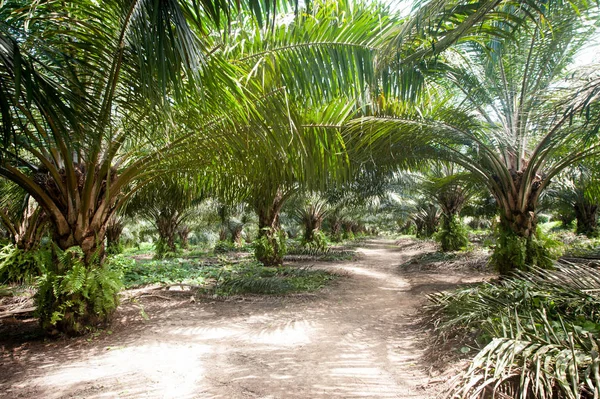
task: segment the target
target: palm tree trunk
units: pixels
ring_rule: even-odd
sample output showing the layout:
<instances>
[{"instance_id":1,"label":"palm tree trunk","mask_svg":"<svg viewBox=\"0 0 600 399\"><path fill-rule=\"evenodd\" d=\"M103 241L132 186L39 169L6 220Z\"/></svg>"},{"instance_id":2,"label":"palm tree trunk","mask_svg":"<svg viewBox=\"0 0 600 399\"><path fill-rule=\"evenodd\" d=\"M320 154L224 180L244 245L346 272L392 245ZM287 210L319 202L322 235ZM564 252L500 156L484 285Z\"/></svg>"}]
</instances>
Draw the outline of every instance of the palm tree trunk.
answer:
<instances>
[{"instance_id":1,"label":"palm tree trunk","mask_svg":"<svg viewBox=\"0 0 600 399\"><path fill-rule=\"evenodd\" d=\"M23 217L20 224L16 230L17 234L13 238L15 244L19 249L27 251L32 250L38 247L41 241L41 239L47 227L46 223L47 219L45 213L40 208L36 208L34 212L26 212Z\"/></svg>"},{"instance_id":2,"label":"palm tree trunk","mask_svg":"<svg viewBox=\"0 0 600 399\"><path fill-rule=\"evenodd\" d=\"M341 219L335 218L337 219L331 219L330 224L330 232L332 241L337 242L337 241L341 241L342 235L342 224Z\"/></svg>"},{"instance_id":3,"label":"palm tree trunk","mask_svg":"<svg viewBox=\"0 0 600 399\"><path fill-rule=\"evenodd\" d=\"M244 227L244 223L238 223L240 224L235 224L232 228L230 225L231 238L231 242L237 246L241 246L242 244L242 235Z\"/></svg>"},{"instance_id":4,"label":"palm tree trunk","mask_svg":"<svg viewBox=\"0 0 600 399\"><path fill-rule=\"evenodd\" d=\"M279 213L285 201L280 191L274 197L270 203L261 207L255 207L258 217L258 225L259 229L258 236L258 244L255 248L255 257L266 266L281 265L286 251L284 234L280 232Z\"/></svg>"},{"instance_id":5,"label":"palm tree trunk","mask_svg":"<svg viewBox=\"0 0 600 399\"><path fill-rule=\"evenodd\" d=\"M576 234L583 234L591 238L598 236L597 217L597 211L598 207L596 204L592 204L586 201L578 203L574 206L576 217L577 223Z\"/></svg>"},{"instance_id":6,"label":"palm tree trunk","mask_svg":"<svg viewBox=\"0 0 600 399\"><path fill-rule=\"evenodd\" d=\"M177 231L177 215L169 212L161 212L156 221L155 221L159 236L159 241L156 250L156 255L161 258L165 253L169 252L173 253L176 252L175 238Z\"/></svg>"},{"instance_id":7,"label":"palm tree trunk","mask_svg":"<svg viewBox=\"0 0 600 399\"><path fill-rule=\"evenodd\" d=\"M442 251L446 252L451 251L457 251L465 248L468 244L468 237L465 229L461 221L458 213L443 213L441 217L440 230L437 237L441 244Z\"/></svg>"},{"instance_id":8,"label":"palm tree trunk","mask_svg":"<svg viewBox=\"0 0 600 399\"><path fill-rule=\"evenodd\" d=\"M188 248L189 246L189 235L191 231L191 230L188 225L183 225L176 231L179 236L182 248Z\"/></svg>"},{"instance_id":9,"label":"palm tree trunk","mask_svg":"<svg viewBox=\"0 0 600 399\"><path fill-rule=\"evenodd\" d=\"M123 232L124 226L121 220L114 217L109 221L106 231L106 236L107 246L109 253L120 253L121 249L120 238Z\"/></svg>"},{"instance_id":10,"label":"palm tree trunk","mask_svg":"<svg viewBox=\"0 0 600 399\"><path fill-rule=\"evenodd\" d=\"M537 225L536 215L534 211L535 207L531 204L524 213L518 210L506 210L501 213L501 220L497 227L497 243L491 258L491 262L501 274L505 275L510 273L515 270L526 270L536 267L547 268L552 266L553 260L548 250L538 238L536 229Z\"/></svg>"}]
</instances>

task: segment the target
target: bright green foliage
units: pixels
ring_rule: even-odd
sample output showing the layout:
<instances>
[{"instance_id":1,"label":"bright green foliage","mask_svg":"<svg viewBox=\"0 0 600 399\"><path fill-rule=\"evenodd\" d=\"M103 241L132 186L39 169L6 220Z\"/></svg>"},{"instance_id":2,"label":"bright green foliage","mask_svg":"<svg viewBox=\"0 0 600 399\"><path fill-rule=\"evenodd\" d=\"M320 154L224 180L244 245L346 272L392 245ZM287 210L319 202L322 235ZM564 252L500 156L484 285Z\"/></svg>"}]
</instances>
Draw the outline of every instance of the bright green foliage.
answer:
<instances>
[{"instance_id":1,"label":"bright green foliage","mask_svg":"<svg viewBox=\"0 0 600 399\"><path fill-rule=\"evenodd\" d=\"M178 283L196 285L200 285L204 283L206 278L211 276L211 269L198 263L186 261L179 259L174 259L146 262L139 262L129 259L130 263L126 264L123 270L124 275L123 281L126 288L131 288L151 284L176 284Z\"/></svg>"},{"instance_id":2,"label":"bright green foliage","mask_svg":"<svg viewBox=\"0 0 600 399\"><path fill-rule=\"evenodd\" d=\"M285 231L278 229L265 229L265 234L256 239L254 243L255 249L254 253L257 260L261 262L266 266L281 265L284 257L287 251L286 236Z\"/></svg>"},{"instance_id":3,"label":"bright green foliage","mask_svg":"<svg viewBox=\"0 0 600 399\"><path fill-rule=\"evenodd\" d=\"M40 280L37 293L35 297L36 311L43 329L50 331L57 330L72 336L88 332L90 328L102 323L106 323L118 305L118 293L122 287L122 272L105 263L104 265L86 265L83 253L79 247L73 247L63 251L55 247L56 262L53 266Z\"/></svg>"},{"instance_id":4,"label":"bright green foliage","mask_svg":"<svg viewBox=\"0 0 600 399\"><path fill-rule=\"evenodd\" d=\"M267 267L254 263L250 263L237 268L224 269L220 275L214 290L216 294L221 295L252 294L284 294L292 292L307 291L313 291L321 288L329 281L335 278L335 275L323 270L315 270L308 268L282 267Z\"/></svg>"},{"instance_id":5,"label":"bright green foliage","mask_svg":"<svg viewBox=\"0 0 600 399\"><path fill-rule=\"evenodd\" d=\"M436 240L440 242L443 251L457 251L466 248L469 242L467 231L465 227L458 216L454 215L451 217L447 217L446 215L442 215L440 228L435 236Z\"/></svg>"},{"instance_id":6,"label":"bright green foliage","mask_svg":"<svg viewBox=\"0 0 600 399\"><path fill-rule=\"evenodd\" d=\"M127 288L150 284L184 284L199 285L208 284L205 292L224 296L250 293L255 294L283 294L291 292L308 291L319 289L336 276L325 271L291 267L267 267L255 261L232 264L225 261L217 265L208 265L187 261L183 259L147 262L141 263L130 259L123 264L124 276L124 283ZM120 260L128 259L124 257ZM209 284L214 281L214 285Z\"/></svg>"},{"instance_id":7,"label":"bright green foliage","mask_svg":"<svg viewBox=\"0 0 600 399\"><path fill-rule=\"evenodd\" d=\"M347 136L356 140L356 146L349 140L355 158L412 168L428 160L454 163L471 174L471 180L486 188L495 199L500 215L514 233L525 239L498 248L523 247L534 252L524 255L525 260L537 258L535 218L540 197L552 180L567 167L599 153L597 121L588 121L598 113L594 110L598 95L596 78L586 77L587 72L571 64L575 54L595 35L596 7L589 3L574 11L573 2L546 2L534 12L518 7L507 6L502 10L525 16L523 25L502 22L500 28L480 31L480 36L469 38L438 56L430 65L433 73L427 79L427 93L414 104L389 97L375 116L366 115L347 124ZM498 260L503 252L508 256L501 264L509 270L509 258L520 260L523 256L504 251L494 254ZM587 81L594 81L594 88L581 86ZM445 47L435 42L434 50L439 51ZM414 82L406 81L409 87L415 87ZM588 118L581 117L584 112Z\"/></svg>"},{"instance_id":8,"label":"bright green foliage","mask_svg":"<svg viewBox=\"0 0 600 399\"><path fill-rule=\"evenodd\" d=\"M443 336L472 337L484 347L475 357L470 367L466 369L447 397L457 398L480 398L483 391L490 394L493 390L521 398L567 398L572 399L593 398L600 388L600 360L598 356L598 341L600 337L600 299L597 294L600 287L600 272L593 268L568 264L560 264L552 271L536 268L529 272L518 272L515 276L496 283L485 283L476 287L432 295L435 323ZM463 342L467 346L473 342Z\"/></svg>"},{"instance_id":9,"label":"bright green foliage","mask_svg":"<svg viewBox=\"0 0 600 399\"><path fill-rule=\"evenodd\" d=\"M236 243L227 241L219 240L216 244L214 248L214 253L225 253L234 251L237 249L235 244Z\"/></svg>"},{"instance_id":10,"label":"bright green foliage","mask_svg":"<svg viewBox=\"0 0 600 399\"><path fill-rule=\"evenodd\" d=\"M305 248L309 250L326 251L329 245L329 242L326 235L320 230L316 230L318 231L313 232L311 241L305 241L305 239L302 239L301 245Z\"/></svg>"},{"instance_id":11,"label":"bright green foliage","mask_svg":"<svg viewBox=\"0 0 600 399\"><path fill-rule=\"evenodd\" d=\"M163 259L174 258L178 256L181 252L177 246L175 246L174 250L171 249L166 240L159 238L156 242L154 246L154 253L155 251L154 259Z\"/></svg>"},{"instance_id":12,"label":"bright green foliage","mask_svg":"<svg viewBox=\"0 0 600 399\"><path fill-rule=\"evenodd\" d=\"M8 244L0 249L0 283L7 283L20 282L30 283L36 277L42 274L45 269L45 264L51 260L47 251L39 250L25 250L19 249L15 244Z\"/></svg>"},{"instance_id":13,"label":"bright green foliage","mask_svg":"<svg viewBox=\"0 0 600 399\"><path fill-rule=\"evenodd\" d=\"M532 267L551 268L555 259L559 257L561 253L561 244L557 241L545 236L542 231L538 228L536 234L529 237L525 238L513 232L509 227L502 223L499 223L496 234L496 245L490 260L491 265L502 274L506 274L515 268L522 270L527 270Z\"/></svg>"},{"instance_id":14,"label":"bright green foliage","mask_svg":"<svg viewBox=\"0 0 600 399\"><path fill-rule=\"evenodd\" d=\"M342 236L344 240L348 240L351 241L355 239L355 235L354 234L351 230L346 230L348 231L344 231Z\"/></svg>"},{"instance_id":15,"label":"bright green foliage","mask_svg":"<svg viewBox=\"0 0 600 399\"><path fill-rule=\"evenodd\" d=\"M298 246L290 246L287 252L286 259L292 260L307 260L330 261L337 261L354 260L356 257L356 252L348 249L341 249L326 247L323 249Z\"/></svg>"}]
</instances>

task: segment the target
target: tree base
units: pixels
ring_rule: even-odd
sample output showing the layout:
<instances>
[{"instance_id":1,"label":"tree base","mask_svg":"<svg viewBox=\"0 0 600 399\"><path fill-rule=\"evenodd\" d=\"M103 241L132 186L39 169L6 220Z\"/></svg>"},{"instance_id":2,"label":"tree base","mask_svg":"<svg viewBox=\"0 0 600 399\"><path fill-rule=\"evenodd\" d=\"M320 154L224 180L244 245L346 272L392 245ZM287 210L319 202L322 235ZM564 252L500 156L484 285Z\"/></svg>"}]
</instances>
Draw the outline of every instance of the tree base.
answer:
<instances>
[{"instance_id":1,"label":"tree base","mask_svg":"<svg viewBox=\"0 0 600 399\"><path fill-rule=\"evenodd\" d=\"M255 258L266 266L273 266L282 265L284 255L287 253L286 238L285 232L281 230L267 229L267 231L255 241Z\"/></svg>"},{"instance_id":2,"label":"tree base","mask_svg":"<svg viewBox=\"0 0 600 399\"><path fill-rule=\"evenodd\" d=\"M55 270L47 272L40 284L35 299L36 313L44 330L52 334L61 333L71 336L85 334L95 327L106 323L118 306L118 293L122 286L121 273L106 266L96 265L84 265L79 247L75 247L58 253L55 266Z\"/></svg>"},{"instance_id":3,"label":"tree base","mask_svg":"<svg viewBox=\"0 0 600 399\"><path fill-rule=\"evenodd\" d=\"M436 236L437 241L440 242L442 249L444 252L461 250L466 248L469 243L467 232L464 226L461 222L457 215L450 217L443 216L440 229Z\"/></svg>"},{"instance_id":4,"label":"tree base","mask_svg":"<svg viewBox=\"0 0 600 399\"><path fill-rule=\"evenodd\" d=\"M537 230L536 234L526 238L515 234L513 231L500 228L497 234L497 242L493 253L490 260L490 264L502 275L506 275L516 270L529 270L535 267L546 269L551 269L556 258L549 247L553 245L551 241L544 238L541 232Z\"/></svg>"}]
</instances>

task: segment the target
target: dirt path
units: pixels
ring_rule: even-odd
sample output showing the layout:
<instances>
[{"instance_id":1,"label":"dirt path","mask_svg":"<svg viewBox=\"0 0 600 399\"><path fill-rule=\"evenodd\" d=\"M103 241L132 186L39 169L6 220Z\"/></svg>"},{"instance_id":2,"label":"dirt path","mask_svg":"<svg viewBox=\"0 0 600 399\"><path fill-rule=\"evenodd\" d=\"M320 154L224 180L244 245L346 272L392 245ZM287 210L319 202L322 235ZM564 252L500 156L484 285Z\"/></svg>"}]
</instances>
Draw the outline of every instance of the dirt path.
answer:
<instances>
[{"instance_id":1,"label":"dirt path","mask_svg":"<svg viewBox=\"0 0 600 399\"><path fill-rule=\"evenodd\" d=\"M358 262L317 265L346 271L351 275L315 297L294 297L222 302L168 303L165 308L146 309L151 319L145 323L120 321L131 324L110 335L104 334L89 342L85 339L41 343L3 354L0 366L0 397L15 398L366 398L429 398L434 397L422 355L423 335L416 326L415 318L424 302L424 293L446 288L464 280L467 276L400 271L398 266L424 250L412 239L398 246L391 241L377 240L368 242L358 251L362 254Z\"/></svg>"}]
</instances>

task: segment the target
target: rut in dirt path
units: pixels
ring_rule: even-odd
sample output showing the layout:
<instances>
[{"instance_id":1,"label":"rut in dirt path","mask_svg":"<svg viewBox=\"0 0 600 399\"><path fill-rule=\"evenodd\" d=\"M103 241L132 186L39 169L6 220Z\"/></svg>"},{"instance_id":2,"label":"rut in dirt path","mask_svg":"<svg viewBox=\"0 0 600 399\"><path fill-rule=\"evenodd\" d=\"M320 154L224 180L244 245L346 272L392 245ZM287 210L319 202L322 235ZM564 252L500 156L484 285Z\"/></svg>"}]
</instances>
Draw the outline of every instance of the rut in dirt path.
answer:
<instances>
[{"instance_id":1,"label":"rut in dirt path","mask_svg":"<svg viewBox=\"0 0 600 399\"><path fill-rule=\"evenodd\" d=\"M141 330L117 332L102 344L107 347L74 349L66 354L58 344L56 357L32 353L18 365L24 373L13 375L9 381L0 381L0 392L5 391L6 397L85 398L349 398L427 398L434 396L426 390L428 380L422 360L420 334L413 321L425 299L411 291L411 285L398 270L398 266L417 252L396 246L393 241L373 240L365 243L358 261L333 264L321 263L318 267L346 270L350 275L312 300L300 300L296 298L271 298L258 301L199 303L167 310L161 314L151 315L152 319Z\"/></svg>"}]
</instances>

